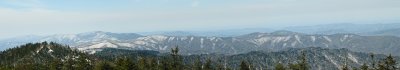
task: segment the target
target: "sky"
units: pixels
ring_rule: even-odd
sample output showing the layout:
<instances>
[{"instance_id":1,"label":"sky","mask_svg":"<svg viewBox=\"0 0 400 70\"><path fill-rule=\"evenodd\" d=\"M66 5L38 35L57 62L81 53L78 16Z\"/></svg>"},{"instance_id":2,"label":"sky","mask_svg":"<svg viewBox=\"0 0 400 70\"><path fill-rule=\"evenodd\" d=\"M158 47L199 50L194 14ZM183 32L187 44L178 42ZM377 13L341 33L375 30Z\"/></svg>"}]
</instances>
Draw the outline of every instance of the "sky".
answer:
<instances>
[{"instance_id":1,"label":"sky","mask_svg":"<svg viewBox=\"0 0 400 70\"><path fill-rule=\"evenodd\" d=\"M67 34L94 31L121 32L141 32L187 30L201 31L202 30L218 30L229 29L252 28L280 28L290 26L301 26L325 24L340 23L354 23L358 24L377 23L398 23L400 19L400 0L0 0L0 39L28 35L40 35L63 34Z\"/></svg>"}]
</instances>

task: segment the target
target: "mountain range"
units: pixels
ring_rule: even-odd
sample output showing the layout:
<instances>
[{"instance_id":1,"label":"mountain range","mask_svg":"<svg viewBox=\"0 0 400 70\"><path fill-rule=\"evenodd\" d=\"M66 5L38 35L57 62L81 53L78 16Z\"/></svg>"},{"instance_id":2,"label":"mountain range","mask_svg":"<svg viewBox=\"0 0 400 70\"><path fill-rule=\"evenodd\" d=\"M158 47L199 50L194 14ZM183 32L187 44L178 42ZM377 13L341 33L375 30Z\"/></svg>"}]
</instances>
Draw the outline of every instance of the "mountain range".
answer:
<instances>
[{"instance_id":1,"label":"mountain range","mask_svg":"<svg viewBox=\"0 0 400 70\"><path fill-rule=\"evenodd\" d=\"M14 39L10 41L6 42L2 41L9 47L13 47L10 45L18 45L19 43L30 42L52 41L55 42L69 45L74 48L88 52L93 53L100 51L104 48L113 48L135 50L150 50L162 52L169 52L169 49L173 47L178 46L182 49L181 53L186 55L197 54L209 54L213 53L222 54L238 54L261 50L270 51L279 51L286 48L293 48L316 47L320 47L336 49L345 48L349 49L353 51L371 53L387 54L400 55L396 52L400 50L400 38L393 36L362 36L354 34L334 34L330 35L310 34L306 34L288 31L278 31L270 33L262 33L258 32L239 36L231 37L217 37L195 36L177 36L157 35L153 35L143 36L138 34L132 33L114 33L97 31L95 32L91 32L78 34L60 35L55 35L37 38L23 38L22 42L17 40L19 39Z\"/></svg>"},{"instance_id":2,"label":"mountain range","mask_svg":"<svg viewBox=\"0 0 400 70\"><path fill-rule=\"evenodd\" d=\"M258 32L273 32L278 30L284 30L302 33L309 34L322 34L327 35L341 33L348 33L362 35L378 35L395 36L399 36L400 23L370 24L363 24L343 23L337 23L335 24L322 24L318 25L302 26L292 26L280 28L274 28L276 29L270 28L255 28L235 29L220 30L212 31L169 31L149 32L140 32L137 34L146 35L158 35L179 36L210 36L225 37L229 37L238 36L251 33Z\"/></svg>"},{"instance_id":3,"label":"mountain range","mask_svg":"<svg viewBox=\"0 0 400 70\"><path fill-rule=\"evenodd\" d=\"M133 33L115 33L99 31L90 32L75 34L61 34L46 36L28 36L12 38L10 39L0 40L0 45L2 50L27 43L36 42L51 41L69 45L74 48L88 52L93 53L100 51L104 48L113 48L135 50L150 50L162 52L168 52L169 49L173 47L178 46L183 49L181 53L188 55L195 54L208 54L212 53L225 54L238 54L261 50L272 51L279 51L286 48L322 47L335 49L344 48L359 52L387 54L400 55L396 51L400 51L400 38L396 37L400 28L400 24L396 24L335 24L311 26L298 27L284 28L287 30L279 30L272 32L272 29L264 29L260 28L254 29L230 30L226 30L211 32L186 32L182 31L172 32L139 34ZM257 32L249 33L256 30ZM226 34L224 35L218 35L219 34ZM248 34L241 34L246 33Z\"/></svg>"},{"instance_id":4,"label":"mountain range","mask_svg":"<svg viewBox=\"0 0 400 70\"><path fill-rule=\"evenodd\" d=\"M23 64L32 60L36 63L46 63L47 59L53 60L76 59L79 57L86 57L79 60L82 61L100 60L105 60L112 61L117 57L129 57L137 59L144 57L157 57L168 56L171 50L176 47L180 49L179 54L181 54L185 63L188 64L194 60L200 58L202 62L209 58L213 61L223 62L230 67L238 67L241 61L239 61L245 59L252 64L252 68L258 68L273 67L276 63L281 63L285 65L289 65L293 63L299 62L300 53L304 53L312 70L321 70L323 69L338 70L344 65L348 65L351 67L359 67L363 64L371 65L371 63L377 61L369 58L370 54L377 54L375 59L381 60L388 55L395 55L395 60L399 60L400 42L399 31L400 33L400 24L330 24L324 25L284 28L280 30L266 29L259 28L255 29L226 30L206 32L188 32L184 31L137 33L117 33L98 31L75 34L60 34L45 36L37 36L33 35L0 40L0 50L6 50L1 52L0 56L1 64L5 65L12 64ZM33 43L35 42L43 42L41 43Z\"/></svg>"},{"instance_id":5,"label":"mountain range","mask_svg":"<svg viewBox=\"0 0 400 70\"><path fill-rule=\"evenodd\" d=\"M349 33L363 35L373 35L376 33L374 32L389 31L396 30L400 28L400 23L395 23L377 24L362 24L344 23L340 23L336 24L325 24L309 26L296 26L283 28L283 30L286 30L298 32L310 34L330 34L345 33ZM388 35L394 35L392 34L385 34ZM399 35L395 35L393 36L397 36Z\"/></svg>"}]
</instances>

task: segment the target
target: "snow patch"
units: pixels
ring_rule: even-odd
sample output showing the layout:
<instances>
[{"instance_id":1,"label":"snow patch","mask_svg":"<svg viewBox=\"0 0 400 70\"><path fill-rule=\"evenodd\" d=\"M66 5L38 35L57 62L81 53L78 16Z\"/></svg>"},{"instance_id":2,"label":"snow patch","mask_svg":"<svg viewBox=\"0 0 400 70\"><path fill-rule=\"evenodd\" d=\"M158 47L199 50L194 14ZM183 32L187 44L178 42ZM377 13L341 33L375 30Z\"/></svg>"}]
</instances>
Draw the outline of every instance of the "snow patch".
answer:
<instances>
[{"instance_id":1,"label":"snow patch","mask_svg":"<svg viewBox=\"0 0 400 70\"><path fill-rule=\"evenodd\" d=\"M159 47L160 50L167 50L168 46L163 46L165 47Z\"/></svg>"},{"instance_id":2,"label":"snow patch","mask_svg":"<svg viewBox=\"0 0 400 70\"><path fill-rule=\"evenodd\" d=\"M211 41L212 41L216 39L216 37L206 37Z\"/></svg>"},{"instance_id":3,"label":"snow patch","mask_svg":"<svg viewBox=\"0 0 400 70\"><path fill-rule=\"evenodd\" d=\"M94 54L98 51L92 50L94 51L90 51L89 54Z\"/></svg>"},{"instance_id":4,"label":"snow patch","mask_svg":"<svg viewBox=\"0 0 400 70\"><path fill-rule=\"evenodd\" d=\"M310 37L313 43L314 42L316 41L316 37L314 36L310 36Z\"/></svg>"},{"instance_id":5,"label":"snow patch","mask_svg":"<svg viewBox=\"0 0 400 70\"><path fill-rule=\"evenodd\" d=\"M107 42L105 43L101 43L93 45L92 45L86 48L93 48L91 49L96 48L117 48L118 46L114 44Z\"/></svg>"},{"instance_id":6,"label":"snow patch","mask_svg":"<svg viewBox=\"0 0 400 70\"><path fill-rule=\"evenodd\" d=\"M325 36L322 37L328 41L328 42L332 42L332 41L329 37Z\"/></svg>"},{"instance_id":7,"label":"snow patch","mask_svg":"<svg viewBox=\"0 0 400 70\"><path fill-rule=\"evenodd\" d=\"M166 40L168 37L167 36L157 35L152 35L154 36L150 36L142 37L139 38L135 41L144 41L153 43L157 43L157 42ZM143 43L142 42L142 44L143 44Z\"/></svg>"},{"instance_id":8,"label":"snow patch","mask_svg":"<svg viewBox=\"0 0 400 70\"><path fill-rule=\"evenodd\" d=\"M295 35L296 41L300 42L301 43L300 39L298 35Z\"/></svg>"},{"instance_id":9,"label":"snow patch","mask_svg":"<svg viewBox=\"0 0 400 70\"><path fill-rule=\"evenodd\" d=\"M185 37L181 37L180 40L187 40L189 38Z\"/></svg>"},{"instance_id":10,"label":"snow patch","mask_svg":"<svg viewBox=\"0 0 400 70\"><path fill-rule=\"evenodd\" d=\"M167 39L168 37L167 36L159 35L153 35L155 36L151 36L154 40L161 41L163 41Z\"/></svg>"},{"instance_id":11,"label":"snow patch","mask_svg":"<svg viewBox=\"0 0 400 70\"><path fill-rule=\"evenodd\" d=\"M341 68L340 65L337 64L332 58L328 56L324 53L323 53L325 58L326 58L332 63L339 69Z\"/></svg>"},{"instance_id":12,"label":"snow patch","mask_svg":"<svg viewBox=\"0 0 400 70\"><path fill-rule=\"evenodd\" d=\"M260 37L262 38L255 39L250 42L252 42L258 45L262 45L262 44L267 42L272 38L268 37Z\"/></svg>"},{"instance_id":13,"label":"snow patch","mask_svg":"<svg viewBox=\"0 0 400 70\"><path fill-rule=\"evenodd\" d=\"M50 53L54 51L51 49L47 52Z\"/></svg>"},{"instance_id":14,"label":"snow patch","mask_svg":"<svg viewBox=\"0 0 400 70\"><path fill-rule=\"evenodd\" d=\"M288 41L291 37L292 36L287 36L284 41Z\"/></svg>"},{"instance_id":15,"label":"snow patch","mask_svg":"<svg viewBox=\"0 0 400 70\"><path fill-rule=\"evenodd\" d=\"M170 37L168 41L173 41L175 38L176 37Z\"/></svg>"},{"instance_id":16,"label":"snow patch","mask_svg":"<svg viewBox=\"0 0 400 70\"><path fill-rule=\"evenodd\" d=\"M349 35L344 35L344 37L340 39L341 42L346 41L344 40L348 39Z\"/></svg>"},{"instance_id":17,"label":"snow patch","mask_svg":"<svg viewBox=\"0 0 400 70\"><path fill-rule=\"evenodd\" d=\"M358 64L360 63L358 61L352 54L348 53L349 58L348 56L348 58L354 62Z\"/></svg>"},{"instance_id":18,"label":"snow patch","mask_svg":"<svg viewBox=\"0 0 400 70\"><path fill-rule=\"evenodd\" d=\"M129 43L117 43L118 45L128 47L135 46L133 44Z\"/></svg>"},{"instance_id":19,"label":"snow patch","mask_svg":"<svg viewBox=\"0 0 400 70\"><path fill-rule=\"evenodd\" d=\"M36 53L37 53L41 52L39 51L42 50L44 46L40 46L40 47L37 51L36 49Z\"/></svg>"},{"instance_id":20,"label":"snow patch","mask_svg":"<svg viewBox=\"0 0 400 70\"><path fill-rule=\"evenodd\" d=\"M47 46L48 50L49 48L48 53L52 53L54 51L49 47L51 46Z\"/></svg>"},{"instance_id":21,"label":"snow patch","mask_svg":"<svg viewBox=\"0 0 400 70\"><path fill-rule=\"evenodd\" d=\"M288 39L288 37L275 37L272 41L272 43L275 43L284 41Z\"/></svg>"}]
</instances>

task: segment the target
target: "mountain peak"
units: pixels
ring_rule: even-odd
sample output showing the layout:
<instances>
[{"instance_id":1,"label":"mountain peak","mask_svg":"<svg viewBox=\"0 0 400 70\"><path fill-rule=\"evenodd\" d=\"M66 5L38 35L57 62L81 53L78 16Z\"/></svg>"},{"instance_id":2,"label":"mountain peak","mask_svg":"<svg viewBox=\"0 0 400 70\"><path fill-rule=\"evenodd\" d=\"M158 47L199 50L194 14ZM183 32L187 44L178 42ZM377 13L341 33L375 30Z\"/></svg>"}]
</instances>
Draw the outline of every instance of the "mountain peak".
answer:
<instances>
[{"instance_id":1,"label":"mountain peak","mask_svg":"<svg viewBox=\"0 0 400 70\"><path fill-rule=\"evenodd\" d=\"M287 35L300 34L300 33L290 31L286 30L280 30L278 31L273 32L270 34L275 35Z\"/></svg>"},{"instance_id":2,"label":"mountain peak","mask_svg":"<svg viewBox=\"0 0 400 70\"><path fill-rule=\"evenodd\" d=\"M109 33L111 32L99 31L92 31L94 32L89 32L87 33L99 34L104 34Z\"/></svg>"}]
</instances>

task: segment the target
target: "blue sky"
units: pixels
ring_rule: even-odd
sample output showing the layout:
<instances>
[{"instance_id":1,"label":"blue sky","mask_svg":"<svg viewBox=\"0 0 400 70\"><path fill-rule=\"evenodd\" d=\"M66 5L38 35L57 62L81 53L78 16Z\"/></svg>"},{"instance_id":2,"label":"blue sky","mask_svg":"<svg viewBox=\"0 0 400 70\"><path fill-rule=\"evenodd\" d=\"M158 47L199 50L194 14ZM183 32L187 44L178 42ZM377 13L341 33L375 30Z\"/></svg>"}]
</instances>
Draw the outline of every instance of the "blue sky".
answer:
<instances>
[{"instance_id":1,"label":"blue sky","mask_svg":"<svg viewBox=\"0 0 400 70\"><path fill-rule=\"evenodd\" d=\"M66 34L93 31L126 32L143 32L158 31L189 30L214 30L229 29L252 28L277 28L289 26L295 26L340 23L356 23L360 24L369 23L398 23L400 19L400 0L0 0L0 39L18 36L30 35Z\"/></svg>"}]
</instances>

